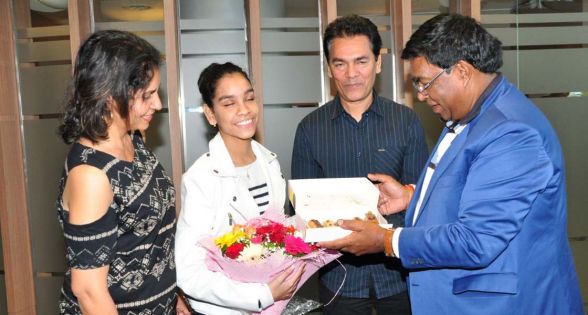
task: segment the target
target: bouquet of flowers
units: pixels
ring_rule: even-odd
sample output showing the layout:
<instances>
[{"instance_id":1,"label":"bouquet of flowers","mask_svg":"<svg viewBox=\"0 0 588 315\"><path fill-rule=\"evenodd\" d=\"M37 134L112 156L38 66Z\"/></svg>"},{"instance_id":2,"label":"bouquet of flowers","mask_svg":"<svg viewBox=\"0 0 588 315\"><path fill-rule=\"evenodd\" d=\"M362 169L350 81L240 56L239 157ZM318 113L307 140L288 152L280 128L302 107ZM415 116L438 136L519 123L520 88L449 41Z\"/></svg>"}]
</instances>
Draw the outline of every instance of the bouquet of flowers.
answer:
<instances>
[{"instance_id":1,"label":"bouquet of flowers","mask_svg":"<svg viewBox=\"0 0 588 315\"><path fill-rule=\"evenodd\" d=\"M287 218L282 214L268 210L262 216L249 220L245 225L234 225L232 230L220 236L213 236L202 239L200 243L207 251L206 265L210 270L223 273L233 280L245 282L267 283L277 276L278 274L291 266L298 268L301 264L306 263L305 270L298 285L297 291L307 279L320 268L340 256L338 252L325 250L309 244L305 243L299 235L302 231L303 226L295 217ZM283 300L276 302L271 306L260 313L264 314L280 314L289 301Z\"/></svg>"}]
</instances>

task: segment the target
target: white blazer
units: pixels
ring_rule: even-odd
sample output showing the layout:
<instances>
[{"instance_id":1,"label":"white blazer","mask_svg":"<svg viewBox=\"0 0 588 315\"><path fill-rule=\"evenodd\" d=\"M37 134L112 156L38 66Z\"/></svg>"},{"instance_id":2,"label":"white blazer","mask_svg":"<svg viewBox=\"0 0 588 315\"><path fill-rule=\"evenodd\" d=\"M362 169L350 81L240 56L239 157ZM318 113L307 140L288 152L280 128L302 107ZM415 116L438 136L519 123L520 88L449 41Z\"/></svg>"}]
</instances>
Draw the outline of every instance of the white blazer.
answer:
<instances>
[{"instance_id":1,"label":"white blazer","mask_svg":"<svg viewBox=\"0 0 588 315\"><path fill-rule=\"evenodd\" d=\"M247 188L239 184L239 179L234 165L221 136L217 134L209 143L209 152L201 156L187 171L182 178L182 205L177 227L175 249L178 286L190 297L189 301L193 309L203 314L242 314L252 312L258 312L274 303L271 292L266 284L237 282L226 277L221 273L209 271L205 264L206 251L197 243L203 236L218 235L230 231L230 219L233 223L244 223L248 220L259 215L259 208ZM257 142L252 140L252 149L261 165L268 187L270 201L267 209L283 209L285 198L285 182L276 155Z\"/></svg>"}]
</instances>

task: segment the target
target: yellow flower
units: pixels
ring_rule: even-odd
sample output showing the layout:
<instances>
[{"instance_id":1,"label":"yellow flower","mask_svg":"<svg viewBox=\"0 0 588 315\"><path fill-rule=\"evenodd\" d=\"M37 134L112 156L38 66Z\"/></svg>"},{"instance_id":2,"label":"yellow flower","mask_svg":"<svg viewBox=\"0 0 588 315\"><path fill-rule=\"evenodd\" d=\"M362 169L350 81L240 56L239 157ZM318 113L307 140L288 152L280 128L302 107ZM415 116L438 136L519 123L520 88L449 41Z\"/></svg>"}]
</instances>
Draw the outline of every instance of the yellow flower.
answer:
<instances>
[{"instance_id":1,"label":"yellow flower","mask_svg":"<svg viewBox=\"0 0 588 315\"><path fill-rule=\"evenodd\" d=\"M220 248L224 248L230 246L245 236L245 234L242 229L233 229L233 231L227 233L215 239L215 244Z\"/></svg>"}]
</instances>

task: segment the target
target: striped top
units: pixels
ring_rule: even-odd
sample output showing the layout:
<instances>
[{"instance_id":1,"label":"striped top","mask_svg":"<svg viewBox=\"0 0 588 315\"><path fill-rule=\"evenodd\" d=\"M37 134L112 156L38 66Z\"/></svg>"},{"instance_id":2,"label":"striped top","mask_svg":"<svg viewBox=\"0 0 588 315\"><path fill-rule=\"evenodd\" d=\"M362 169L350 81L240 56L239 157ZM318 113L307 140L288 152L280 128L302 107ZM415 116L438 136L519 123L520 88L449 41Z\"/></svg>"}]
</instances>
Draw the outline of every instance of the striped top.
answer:
<instances>
[{"instance_id":1,"label":"striped top","mask_svg":"<svg viewBox=\"0 0 588 315\"><path fill-rule=\"evenodd\" d=\"M374 91L374 102L357 123L343 108L338 97L306 116L299 124L296 133L292 161L292 178L328 178L363 177L370 173L382 173L390 175L403 183L415 183L428 158L428 151L423 129L417 116L411 109L379 96ZM347 297L360 298L369 298L371 287L378 299L394 295L406 290L402 267L399 260L387 258L382 254L366 255L358 257L346 253L341 259L348 272L340 294ZM324 285L335 293L344 279L345 271L337 262L321 269L320 278ZM388 221L396 226L404 226L404 212L387 217Z\"/></svg>"},{"instance_id":2,"label":"striped top","mask_svg":"<svg viewBox=\"0 0 588 315\"><path fill-rule=\"evenodd\" d=\"M66 161L57 202L58 218L63 230L65 241L67 267L59 305L60 314L82 314L71 287L71 268L82 269L91 269L108 265L108 289L119 314L175 314L176 288L176 275L174 257L175 219L175 191L171 180L155 156L144 145L139 134L133 135L134 153L134 160L130 162L117 159L109 154L78 143L73 144ZM89 165L102 170L108 178L114 193L113 200L105 215L92 223L81 225L69 224L69 212L63 208L62 199L63 190L70 171L80 165Z\"/></svg>"}]
</instances>

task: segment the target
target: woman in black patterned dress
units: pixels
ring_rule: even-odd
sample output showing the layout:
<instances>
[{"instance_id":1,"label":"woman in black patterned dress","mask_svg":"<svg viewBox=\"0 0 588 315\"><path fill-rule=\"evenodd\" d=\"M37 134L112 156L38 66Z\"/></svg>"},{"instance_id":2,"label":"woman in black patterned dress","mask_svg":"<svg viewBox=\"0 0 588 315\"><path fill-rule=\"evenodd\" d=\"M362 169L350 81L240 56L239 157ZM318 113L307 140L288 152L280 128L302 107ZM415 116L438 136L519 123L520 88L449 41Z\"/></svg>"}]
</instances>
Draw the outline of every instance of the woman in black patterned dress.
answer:
<instances>
[{"instance_id":1,"label":"woman in black patterned dress","mask_svg":"<svg viewBox=\"0 0 588 315\"><path fill-rule=\"evenodd\" d=\"M145 146L138 130L146 130L155 112L163 108L158 93L160 81L159 65L161 58L160 53L146 41L128 32L116 31L99 31L90 36L79 49L67 98L64 119L58 131L65 142L73 145L66 159L57 202L58 216L65 237L67 268L59 308L62 314L173 314L176 306L176 282L174 256L175 213L175 191L172 182L153 153Z\"/></svg>"}]
</instances>

